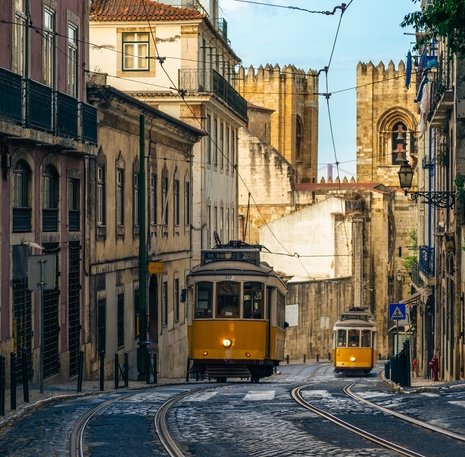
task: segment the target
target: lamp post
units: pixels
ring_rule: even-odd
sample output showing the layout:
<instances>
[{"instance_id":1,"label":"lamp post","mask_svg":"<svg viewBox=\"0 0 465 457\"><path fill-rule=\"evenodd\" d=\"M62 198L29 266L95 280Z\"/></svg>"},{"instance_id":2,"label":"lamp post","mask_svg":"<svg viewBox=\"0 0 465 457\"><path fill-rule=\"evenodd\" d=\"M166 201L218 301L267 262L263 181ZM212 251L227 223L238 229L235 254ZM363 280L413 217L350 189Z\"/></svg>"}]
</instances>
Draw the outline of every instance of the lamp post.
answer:
<instances>
[{"instance_id":1,"label":"lamp post","mask_svg":"<svg viewBox=\"0 0 465 457\"><path fill-rule=\"evenodd\" d=\"M438 208L453 208L455 205L455 192L451 191L410 191L413 179L413 170L407 160L404 160L398 172L400 186L404 191L405 195L410 197L409 198L414 202L426 203Z\"/></svg>"}]
</instances>

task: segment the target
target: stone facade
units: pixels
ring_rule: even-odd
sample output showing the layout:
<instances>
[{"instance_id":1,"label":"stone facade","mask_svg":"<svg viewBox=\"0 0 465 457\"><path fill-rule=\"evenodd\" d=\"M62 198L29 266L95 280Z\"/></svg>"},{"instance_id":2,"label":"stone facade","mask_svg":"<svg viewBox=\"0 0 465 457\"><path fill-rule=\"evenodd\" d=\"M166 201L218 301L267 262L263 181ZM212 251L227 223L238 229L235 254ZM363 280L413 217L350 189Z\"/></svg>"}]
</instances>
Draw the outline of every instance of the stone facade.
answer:
<instances>
[{"instance_id":1,"label":"stone facade","mask_svg":"<svg viewBox=\"0 0 465 457\"><path fill-rule=\"evenodd\" d=\"M417 217L416 207L403 193L399 188L398 170L405 159L415 165L417 161L417 144L419 119L415 102L416 96L415 88L411 85L407 88L405 82L405 64L401 61L396 69L392 61L386 66L381 62L376 66L371 63L358 63L357 68L357 181L371 183L379 182L394 190L392 201L388 207L373 202L371 209L372 228L370 237L367 241L367 252L372 259L371 265L372 271L365 271L366 275L376 278L376 307L375 315L379 331L381 345L393 352L392 339L388 339L389 330L396 324L388 319L388 303L400 302L409 298L414 291L411 285L411 271L406 268L406 258L416 254L412 233L415 233ZM401 322L402 329L413 328L410 321ZM389 232L389 246L385 241Z\"/></svg>"},{"instance_id":2,"label":"stone facade","mask_svg":"<svg viewBox=\"0 0 465 457\"><path fill-rule=\"evenodd\" d=\"M248 103L272 110L270 140L268 144L278 150L296 170L296 178L298 182L315 182L317 177L318 132L318 74L312 70L306 73L292 65L285 66L282 70L278 65L274 67L268 64L264 67L260 66L256 71L251 66L247 71L241 66L235 76L235 87Z\"/></svg>"},{"instance_id":3,"label":"stone facade","mask_svg":"<svg viewBox=\"0 0 465 457\"><path fill-rule=\"evenodd\" d=\"M291 280L288 284L288 290L286 300L288 306L297 308L296 318L298 322L292 322L289 315L285 317L290 320L291 324L286 330L285 353L292 360L302 361L309 358L314 358L328 359L332 346L332 326L340 317L340 313L353 306L353 282L351 277L342 277L327 280L299 281Z\"/></svg>"},{"instance_id":4,"label":"stone facade","mask_svg":"<svg viewBox=\"0 0 465 457\"><path fill-rule=\"evenodd\" d=\"M98 356L102 350L107 356L106 372L109 377L113 373L113 354L128 355L131 379L142 369L137 358L138 340L150 342L149 351L158 355L160 377L182 377L185 373L185 365L187 358L187 335L185 303L181 303L181 291L186 285L186 276L191 267L191 230L189 216L191 212L192 172L191 158L193 145L203 136L202 132L113 88L106 86L90 86L89 99L99 109L98 154L90 166L88 187L90 240L89 280L90 284L90 340L86 348L86 359L90 361L90 375L98 376ZM156 265L158 271L149 273L147 307L140 303L139 251L141 231L139 220L139 196L145 187L146 199L146 232L147 261ZM145 181L140 174L140 128L144 130ZM148 330L146 335L140 335L144 327ZM148 320L146 324L141 321L146 315ZM141 112L145 116L141 125Z\"/></svg>"}]
</instances>

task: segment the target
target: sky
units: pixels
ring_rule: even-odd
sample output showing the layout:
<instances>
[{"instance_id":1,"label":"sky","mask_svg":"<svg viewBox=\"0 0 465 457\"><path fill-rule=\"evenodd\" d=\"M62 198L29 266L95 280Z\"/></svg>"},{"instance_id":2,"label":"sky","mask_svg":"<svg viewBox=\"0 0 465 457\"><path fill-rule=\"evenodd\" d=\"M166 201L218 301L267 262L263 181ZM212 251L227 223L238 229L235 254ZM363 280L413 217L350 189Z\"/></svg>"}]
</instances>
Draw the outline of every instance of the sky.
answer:
<instances>
[{"instance_id":1,"label":"sky","mask_svg":"<svg viewBox=\"0 0 465 457\"><path fill-rule=\"evenodd\" d=\"M396 67L414 45L413 30L399 26L405 15L418 9L418 3L407 0L344 0L348 6L341 18L341 9L336 10L334 15L317 14L295 9L300 8L313 11L332 11L343 3L336 0L251 0L261 4L249 3L243 0L220 0L220 16L226 19L228 26L228 35L233 50L240 57L245 68L269 64L282 66L293 65L305 71L322 69L329 64L328 87L330 93L345 90L331 95L329 99L329 112L325 97L319 97L319 155L318 177L327 176L328 163L339 162L339 177L350 177L355 175L356 127L356 67L358 62L372 62L376 65L382 61L387 65L392 59ZM321 73L318 92L326 92L324 73ZM333 137L331 133L329 118L331 118ZM333 167L333 178L337 174Z\"/></svg>"}]
</instances>

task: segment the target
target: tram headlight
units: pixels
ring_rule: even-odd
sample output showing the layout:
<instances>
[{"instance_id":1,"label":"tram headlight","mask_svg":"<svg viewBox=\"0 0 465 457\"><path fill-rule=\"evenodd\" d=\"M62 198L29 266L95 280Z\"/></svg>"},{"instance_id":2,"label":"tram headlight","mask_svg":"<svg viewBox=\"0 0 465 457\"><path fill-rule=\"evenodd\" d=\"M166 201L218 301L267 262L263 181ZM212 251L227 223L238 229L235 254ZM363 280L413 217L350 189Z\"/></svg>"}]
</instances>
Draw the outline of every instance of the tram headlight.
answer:
<instances>
[{"instance_id":1,"label":"tram headlight","mask_svg":"<svg viewBox=\"0 0 465 457\"><path fill-rule=\"evenodd\" d=\"M228 348L232 346L232 342L231 339L227 338L224 338L222 342L223 346L226 348Z\"/></svg>"},{"instance_id":2,"label":"tram headlight","mask_svg":"<svg viewBox=\"0 0 465 457\"><path fill-rule=\"evenodd\" d=\"M203 356L207 356L208 355L208 351L204 351L203 354Z\"/></svg>"},{"instance_id":3,"label":"tram headlight","mask_svg":"<svg viewBox=\"0 0 465 457\"><path fill-rule=\"evenodd\" d=\"M351 362L355 362L356 360L357 359L353 356L351 356L350 359Z\"/></svg>"}]
</instances>

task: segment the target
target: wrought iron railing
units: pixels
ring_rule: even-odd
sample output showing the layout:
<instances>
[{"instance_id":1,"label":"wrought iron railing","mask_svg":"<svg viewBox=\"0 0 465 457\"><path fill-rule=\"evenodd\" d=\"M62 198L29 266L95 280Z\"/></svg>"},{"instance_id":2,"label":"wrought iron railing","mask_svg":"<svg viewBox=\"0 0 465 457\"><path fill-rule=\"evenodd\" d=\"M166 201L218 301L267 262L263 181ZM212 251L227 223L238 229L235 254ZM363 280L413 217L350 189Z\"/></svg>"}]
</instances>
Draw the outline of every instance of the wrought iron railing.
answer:
<instances>
[{"instance_id":1,"label":"wrought iron railing","mask_svg":"<svg viewBox=\"0 0 465 457\"><path fill-rule=\"evenodd\" d=\"M56 92L56 133L60 135L75 138L77 138L78 118L78 102L75 98L59 92Z\"/></svg>"},{"instance_id":2,"label":"wrought iron railing","mask_svg":"<svg viewBox=\"0 0 465 457\"><path fill-rule=\"evenodd\" d=\"M81 102L79 103L80 118L81 128L80 127L81 136L81 140L89 143L96 144L97 142L97 110L94 106Z\"/></svg>"},{"instance_id":3,"label":"wrought iron railing","mask_svg":"<svg viewBox=\"0 0 465 457\"><path fill-rule=\"evenodd\" d=\"M54 232L58 231L58 208L42 208L42 230L45 232Z\"/></svg>"},{"instance_id":4,"label":"wrought iron railing","mask_svg":"<svg viewBox=\"0 0 465 457\"><path fill-rule=\"evenodd\" d=\"M80 212L79 210L75 210L69 209L68 221L69 225L69 231L79 231L80 229Z\"/></svg>"},{"instance_id":5,"label":"wrought iron railing","mask_svg":"<svg viewBox=\"0 0 465 457\"><path fill-rule=\"evenodd\" d=\"M0 118L8 122L23 126L27 128L43 131L59 136L68 137L88 143L97 144L97 119L96 110L93 106L78 101L72 97L30 79L24 79L19 75L0 67Z\"/></svg>"},{"instance_id":6,"label":"wrought iron railing","mask_svg":"<svg viewBox=\"0 0 465 457\"><path fill-rule=\"evenodd\" d=\"M178 88L191 92L212 92L220 98L243 119L247 120L247 102L224 77L214 70L207 72L195 69L181 69L178 76L179 80Z\"/></svg>"},{"instance_id":7,"label":"wrought iron railing","mask_svg":"<svg viewBox=\"0 0 465 457\"><path fill-rule=\"evenodd\" d=\"M53 130L53 92L51 88L32 80L28 79L24 81L26 103L25 118L25 127L52 132Z\"/></svg>"},{"instance_id":8,"label":"wrought iron railing","mask_svg":"<svg viewBox=\"0 0 465 457\"><path fill-rule=\"evenodd\" d=\"M434 252L434 248L424 245L419 247L419 269L425 276L429 277L433 277L435 272L434 264L435 260Z\"/></svg>"},{"instance_id":9,"label":"wrought iron railing","mask_svg":"<svg viewBox=\"0 0 465 457\"><path fill-rule=\"evenodd\" d=\"M31 232L31 208L27 207L13 207L13 232L20 233Z\"/></svg>"},{"instance_id":10,"label":"wrought iron railing","mask_svg":"<svg viewBox=\"0 0 465 457\"><path fill-rule=\"evenodd\" d=\"M20 125L22 121L22 105L21 101L22 85L21 76L0 67L0 91L1 95L0 100L0 117L5 118Z\"/></svg>"}]
</instances>

